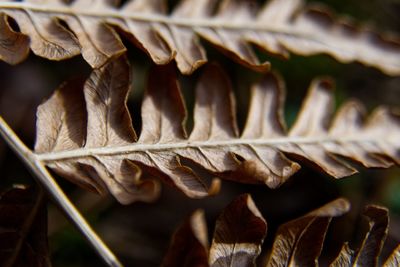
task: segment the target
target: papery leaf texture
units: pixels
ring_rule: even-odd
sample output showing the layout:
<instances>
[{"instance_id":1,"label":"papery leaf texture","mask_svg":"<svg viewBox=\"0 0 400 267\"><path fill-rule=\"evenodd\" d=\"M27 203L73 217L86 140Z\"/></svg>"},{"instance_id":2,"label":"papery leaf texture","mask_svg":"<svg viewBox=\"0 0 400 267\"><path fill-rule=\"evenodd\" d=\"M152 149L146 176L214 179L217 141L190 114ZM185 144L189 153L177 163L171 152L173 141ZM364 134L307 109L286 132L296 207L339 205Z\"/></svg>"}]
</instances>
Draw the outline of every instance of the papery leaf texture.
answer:
<instances>
[{"instance_id":1,"label":"papery leaf texture","mask_svg":"<svg viewBox=\"0 0 400 267\"><path fill-rule=\"evenodd\" d=\"M350 208L350 205L348 201L344 199L337 199L320 208L315 210L304 216L284 224L280 226L276 234L270 257L266 266L318 266L318 259L321 253L323 247L325 236L332 218L340 216L348 212Z\"/></svg>"},{"instance_id":2,"label":"papery leaf texture","mask_svg":"<svg viewBox=\"0 0 400 267\"><path fill-rule=\"evenodd\" d=\"M19 267L24 267L28 266L35 267L48 267L52 266L50 262L50 255L48 247L47 234L47 215L46 204L43 197L43 193L35 192L32 188L28 188L24 186L17 186L0 194L0 266Z\"/></svg>"},{"instance_id":3,"label":"papery leaf texture","mask_svg":"<svg viewBox=\"0 0 400 267\"><path fill-rule=\"evenodd\" d=\"M269 0L260 8L255 1L243 0L183 0L169 13L166 0L128 0L121 6L120 1L98 0L76 0L72 1L56 0L27 0L23 1L1 0L0 5L0 59L14 65L24 60L30 49L37 55L54 60L61 60L81 54L93 68L99 68L111 59L117 57L126 51L126 47L122 43L120 34L142 49L158 64L165 64L174 59L182 73L189 74L207 61L205 49L199 38L208 41L236 61L256 70L266 70L269 66L269 62L260 62L251 45L254 45L269 53L288 58L290 52L305 56L326 53L343 62L357 61L377 68L388 74L400 75L400 43L397 37L381 35L369 28L356 27L349 19L337 18L320 6L306 6L303 0ZM19 30L12 26L9 17L15 20Z\"/></svg>"},{"instance_id":4,"label":"papery leaf texture","mask_svg":"<svg viewBox=\"0 0 400 267\"><path fill-rule=\"evenodd\" d=\"M228 207L227 206L217 220L211 246L210 249L208 244L207 229L203 211L197 211L188 219L184 223L175 233L170 246L164 258L162 266L166 267L173 266L210 266L214 267L227 266L255 266L255 261L261 251L261 246L264 240L267 229L267 223L255 205L249 194L238 196ZM189 257L192 255L201 255L201 257Z\"/></svg>"},{"instance_id":5,"label":"papery leaf texture","mask_svg":"<svg viewBox=\"0 0 400 267\"><path fill-rule=\"evenodd\" d=\"M265 260L258 260L267 230L267 223L249 195L241 195L225 208L216 223L211 249L208 245L206 223L203 212L199 210L195 212L178 228L173 237L169 248L163 261L163 266L200 266L204 267L211 266L264 266L268 267L291 266L328 266L320 264L321 254L327 243L325 238L332 220L349 212L350 208L350 202L342 197L328 203L323 206L312 211L305 215L281 225L275 234L272 248L262 247L266 249L261 257L265 257ZM353 267L358 266L379 266L382 247L388 230L388 212L386 208L374 205L368 205L364 213L369 226L365 232L363 241L359 248L351 249L346 241L343 248L335 259L329 261L329 266ZM388 258L383 266L397 266L398 260L398 246ZM196 255L192 260L197 258L198 262L188 260L190 255Z\"/></svg>"},{"instance_id":6,"label":"papery leaf texture","mask_svg":"<svg viewBox=\"0 0 400 267\"><path fill-rule=\"evenodd\" d=\"M204 267L208 266L208 259L209 249L207 227L204 212L200 210L197 210L180 226L174 234L173 238L164 258L163 262L161 266L166 267L194 266L199 267Z\"/></svg>"},{"instance_id":7,"label":"papery leaf texture","mask_svg":"<svg viewBox=\"0 0 400 267\"><path fill-rule=\"evenodd\" d=\"M267 223L255 205L252 199L249 195L242 195L237 198L227 207L224 210L217 220L214 232L212 243L210 250L209 259L210 266L216 267L229 266L254 266L257 257L261 251L261 247L267 231Z\"/></svg>"},{"instance_id":8,"label":"papery leaf texture","mask_svg":"<svg viewBox=\"0 0 400 267\"><path fill-rule=\"evenodd\" d=\"M142 130L137 139L126 103L131 81L131 71L125 58L122 57L95 71L83 85L78 82L65 83L47 100L39 106L37 113L37 136L35 151L36 157L58 173L94 191L101 192L110 191L121 203L130 203L136 200L151 201L158 195L159 187L154 177L160 178L178 188L189 197L198 198L217 193L221 184L218 178L213 179L209 186L194 170L194 164L203 168L215 176L243 183L264 184L271 188L276 188L282 184L301 167L294 159L310 164L325 173L336 178L346 177L358 171L338 156L355 161L365 166L386 168L400 161L400 129L399 116L380 106L364 122L365 112L361 103L353 101L345 103L339 110L331 123L333 100L333 85L329 79L317 79L313 81L296 121L289 131L285 130L283 118L284 85L278 75L268 74L251 88L251 98L247 121L243 130L239 133L235 116L235 100L230 81L224 72L216 65L211 64L205 67L197 83L194 112L194 127L190 134L186 134L185 123L187 114L173 65L154 67L150 74L142 105Z\"/></svg>"},{"instance_id":9,"label":"papery leaf texture","mask_svg":"<svg viewBox=\"0 0 400 267\"><path fill-rule=\"evenodd\" d=\"M385 261L383 266L386 267L395 267L400 265L400 243L396 248L391 254L387 260Z\"/></svg>"},{"instance_id":10,"label":"papery leaf texture","mask_svg":"<svg viewBox=\"0 0 400 267\"><path fill-rule=\"evenodd\" d=\"M379 258L388 232L389 220L388 210L386 208L374 205L368 205L364 212L368 225L367 230L364 235L364 237L360 247L356 250L351 249L347 243L344 244L336 259L332 262L330 266L379 266ZM396 259L389 258L385 266L390 266L389 264Z\"/></svg>"}]
</instances>

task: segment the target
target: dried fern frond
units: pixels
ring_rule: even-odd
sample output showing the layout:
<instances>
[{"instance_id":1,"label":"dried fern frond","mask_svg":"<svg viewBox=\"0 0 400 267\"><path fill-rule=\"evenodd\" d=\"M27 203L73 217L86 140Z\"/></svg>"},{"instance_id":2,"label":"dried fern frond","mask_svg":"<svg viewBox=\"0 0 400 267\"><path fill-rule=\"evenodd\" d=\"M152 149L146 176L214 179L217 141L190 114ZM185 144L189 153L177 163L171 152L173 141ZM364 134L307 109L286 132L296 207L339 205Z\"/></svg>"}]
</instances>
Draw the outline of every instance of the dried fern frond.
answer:
<instances>
[{"instance_id":1,"label":"dried fern frond","mask_svg":"<svg viewBox=\"0 0 400 267\"><path fill-rule=\"evenodd\" d=\"M257 70L266 70L269 66L268 62L260 63L251 46L255 45L267 52L287 57L290 52L306 56L323 53L331 55L341 62L357 61L377 68L388 74L400 75L400 42L392 37L383 37L372 30L367 28L360 29L344 18L336 19L331 13L320 7L304 7L303 0L270 0L262 7L258 7L255 1L243 0L182 0L170 15L167 11L165 0L128 0L122 7L118 7L118 1L100 0L76 0L69 4L62 0L44 0L2 1L0 3L0 59L15 64L24 60L30 49L37 55L54 60L61 60L81 53L87 62L94 68L101 67L109 60L122 54L126 49L122 43L116 29L145 51L156 64L166 64L174 58L182 73L189 74L207 61L205 51L199 40L200 36L240 63ZM17 32L9 25L7 16L13 17L22 33Z\"/></svg>"},{"instance_id":2,"label":"dried fern frond","mask_svg":"<svg viewBox=\"0 0 400 267\"><path fill-rule=\"evenodd\" d=\"M210 187L188 166L182 163L182 159L191 161L220 177L244 183L265 184L272 188L278 187L300 168L299 164L290 160L287 156L311 163L319 169L336 178L352 175L357 171L335 155L357 161L367 167L387 167L400 162L400 128L399 117L380 107L364 123L364 110L359 103L352 101L343 105L330 125L333 102L332 85L329 80L315 80L312 84L294 126L286 133L282 118L284 97L282 81L276 76L269 74L251 89L252 94L247 122L241 136L237 128L235 114L235 100L229 80L222 70L214 64L206 67L197 85L194 113L194 128L188 137L185 128L186 110L175 75L175 69L171 66L155 67L150 74L148 85L142 104L142 131L137 140L126 104L127 97L130 87L130 68L124 58L120 58L99 69L94 71L85 84L66 83L37 109L37 138L35 148L36 158L52 169L80 184L99 192L110 191L120 202L127 203L137 200L150 200L155 198L159 188L156 182L150 179L141 179L142 171L161 178L177 187L189 197L203 197L218 192L220 180L214 179Z\"/></svg>"},{"instance_id":3,"label":"dried fern frond","mask_svg":"<svg viewBox=\"0 0 400 267\"><path fill-rule=\"evenodd\" d=\"M206 222L202 211L196 211L175 233L163 262L163 267L176 266L198 266L211 267L234 266L240 267L245 266L256 266L256 260L261 251L261 247L267 231L267 224L260 212L257 208L249 195L242 195L237 198L225 209L216 222L211 248L208 247ZM281 225L276 232L274 242L268 258L263 266L270 267L299 266L318 266L320 255L323 249L328 228L333 218L342 216L350 210L350 203L345 199L339 198L301 217ZM330 266L350 267L361 266L377 266L388 229L388 212L386 208L372 205L366 207L364 214L367 218L370 226L367 230L360 248L354 251L346 243L336 259L331 262ZM398 248L397 247L382 266L398 266ZM190 260L197 260L198 265L189 265L195 262Z\"/></svg>"},{"instance_id":4,"label":"dried fern frond","mask_svg":"<svg viewBox=\"0 0 400 267\"><path fill-rule=\"evenodd\" d=\"M350 203L344 199L337 199L303 216L280 226L276 234L272 249L266 266L271 267L282 266L317 266L318 259L321 253L324 243L325 236L332 218L341 216L349 211L350 207Z\"/></svg>"},{"instance_id":5,"label":"dried fern frond","mask_svg":"<svg viewBox=\"0 0 400 267\"><path fill-rule=\"evenodd\" d=\"M331 263L330 267L341 266L378 266L379 257L387 235L389 222L388 210L386 208L374 205L370 205L365 208L364 215L369 224L360 247L356 250L352 250L347 243L345 243L335 260ZM390 266L390 263L395 261L390 256L384 266Z\"/></svg>"},{"instance_id":6,"label":"dried fern frond","mask_svg":"<svg viewBox=\"0 0 400 267\"><path fill-rule=\"evenodd\" d=\"M162 265L164 267L192 266L210 266L214 267L221 266L254 266L255 261L261 251L261 246L264 240L267 230L267 223L255 205L252 199L249 195L241 195L226 207L216 222L212 243L209 249L207 228L203 211L197 211L180 227L174 235L172 242L167 252Z\"/></svg>"},{"instance_id":7,"label":"dried fern frond","mask_svg":"<svg viewBox=\"0 0 400 267\"><path fill-rule=\"evenodd\" d=\"M384 265L384 267L395 267L400 266L400 243L396 248L391 254L385 262Z\"/></svg>"}]
</instances>

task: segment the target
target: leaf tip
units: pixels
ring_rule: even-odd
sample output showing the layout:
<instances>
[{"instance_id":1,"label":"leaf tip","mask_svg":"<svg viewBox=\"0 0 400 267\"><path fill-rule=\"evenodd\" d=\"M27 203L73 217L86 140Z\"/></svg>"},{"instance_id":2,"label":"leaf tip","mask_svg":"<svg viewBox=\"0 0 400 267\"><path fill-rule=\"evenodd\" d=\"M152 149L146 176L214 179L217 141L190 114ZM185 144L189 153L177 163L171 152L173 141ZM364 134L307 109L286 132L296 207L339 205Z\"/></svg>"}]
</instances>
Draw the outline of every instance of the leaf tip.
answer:
<instances>
[{"instance_id":1,"label":"leaf tip","mask_svg":"<svg viewBox=\"0 0 400 267\"><path fill-rule=\"evenodd\" d=\"M210 186L208 189L208 194L209 196L213 196L217 195L220 191L221 187L221 180L218 178L213 178Z\"/></svg>"}]
</instances>

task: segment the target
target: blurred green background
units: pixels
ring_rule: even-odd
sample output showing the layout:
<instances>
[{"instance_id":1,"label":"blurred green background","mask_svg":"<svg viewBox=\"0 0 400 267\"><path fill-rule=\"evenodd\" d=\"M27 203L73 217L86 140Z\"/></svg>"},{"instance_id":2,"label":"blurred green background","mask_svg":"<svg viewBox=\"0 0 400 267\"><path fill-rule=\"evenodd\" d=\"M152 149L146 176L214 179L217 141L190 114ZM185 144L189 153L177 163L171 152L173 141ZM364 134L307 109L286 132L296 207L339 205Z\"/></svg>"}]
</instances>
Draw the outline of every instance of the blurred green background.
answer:
<instances>
[{"instance_id":1,"label":"blurred green background","mask_svg":"<svg viewBox=\"0 0 400 267\"><path fill-rule=\"evenodd\" d=\"M337 181L305 166L278 190L271 190L265 187L238 184L224 181L221 192L218 196L202 200L189 200L176 190L164 185L161 197L156 203L149 204L137 203L123 207L110 197L102 198L82 190L62 179L58 181L92 225L127 266L159 266L174 230L190 213L199 208L205 210L211 235L215 220L221 210L238 195L246 192L251 193L258 207L268 222L267 248L271 245L275 231L279 224L295 218L338 197L346 197L352 202L352 210L348 216L334 221L327 241L330 245L323 255L323 259L329 259L335 254L343 241L357 239L357 229L360 224L359 216L366 204L371 203L381 204L389 208L391 217L390 230L383 257L400 241L400 172L398 166L388 170L367 170L360 168L360 174ZM370 112L379 105L387 105L398 109L400 105L400 78L386 76L376 70L356 63L343 65L327 56L300 57L292 55L288 62L262 53L258 53L261 59L271 61L274 70L280 72L287 82L287 97L285 115L289 126L293 123L312 78L320 76L332 76L336 82L336 107L349 98L360 99ZM28 60L13 68L0 61L0 113L25 142L32 148L34 141L36 107L63 81L76 76L88 76L91 68L79 57L61 62L49 62L31 54ZM78 232L68 222L50 202L49 207L49 238L53 265L62 267L105 266ZM371 25L381 32L400 32L400 0L349 0L345 1L323 0L317 2L325 4L339 14L355 18L362 25ZM247 112L250 85L260 79L262 75L235 64L204 41L210 61L218 61L227 71L232 80L237 98L237 111L239 126L243 127ZM134 69L133 78L134 89L128 103L136 130L140 129L140 105L146 81L147 72L151 65L149 58L140 50L126 42ZM18 158L0 140L0 168L1 172L0 189L4 189L13 183L34 183L31 176ZM189 77L179 76L190 115L193 107L193 90L201 69ZM171 9L178 1L169 1ZM189 129L192 122L189 118Z\"/></svg>"}]
</instances>

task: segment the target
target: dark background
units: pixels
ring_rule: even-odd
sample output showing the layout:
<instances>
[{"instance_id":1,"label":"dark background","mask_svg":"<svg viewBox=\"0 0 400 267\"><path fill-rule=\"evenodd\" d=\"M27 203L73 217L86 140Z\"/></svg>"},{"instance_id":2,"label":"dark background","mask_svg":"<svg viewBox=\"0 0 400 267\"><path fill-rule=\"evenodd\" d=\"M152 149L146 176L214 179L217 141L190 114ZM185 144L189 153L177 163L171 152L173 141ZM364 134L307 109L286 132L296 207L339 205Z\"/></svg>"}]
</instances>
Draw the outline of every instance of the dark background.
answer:
<instances>
[{"instance_id":1,"label":"dark background","mask_svg":"<svg viewBox=\"0 0 400 267\"><path fill-rule=\"evenodd\" d=\"M295 218L336 198L342 196L351 200L352 210L346 217L334 220L327 238L329 245L321 258L328 259L335 254L344 240L356 240L359 235L356 230L361 224L359 216L367 203L382 204L390 209L391 228L383 257L400 241L400 174L398 166L387 170L367 170L360 168L360 174L340 180L335 180L305 166L278 190L271 190L262 186L245 185L224 181L221 193L217 196L202 200L189 199L175 189L164 186L159 201L151 204L137 203L124 207L110 197L102 198L82 190L60 178L59 182L74 202L108 245L127 266L159 266L174 230L190 213L199 208L205 210L211 235L215 220L221 210L238 195L247 192L252 194L256 204L268 222L268 232L265 248L269 248L278 225ZM400 78L386 76L374 69L357 64L341 64L327 56L302 57L293 55L288 62L259 52L260 58L271 61L274 70L279 71L285 79L287 87L286 118L289 126L294 121L309 84L314 77L325 75L335 78L337 106L348 98L359 98L370 112L379 105L387 105L399 109L400 97ZM33 147L35 135L35 114L37 106L63 81L76 76L88 77L91 68L80 57L60 62L52 62L36 57L31 53L28 59L14 68L0 61L0 113L28 146ZM103 266L103 264L81 236L65 219L50 202L49 207L49 240L54 266ZM400 0L349 0L345 1L321 0L337 13L355 18L362 24L371 25L383 32L400 32ZM262 76L234 63L204 41L210 61L218 61L228 72L235 88L239 125L243 127L248 105L248 87ZM139 132L141 122L139 112L148 69L151 65L150 59L140 50L127 43L129 57L134 67L134 88L129 104L135 128ZM0 190L14 183L35 183L21 162L0 140ZM190 115L193 107L193 90L201 68L190 77L179 76ZM171 8L178 1L170 1Z\"/></svg>"}]
</instances>

